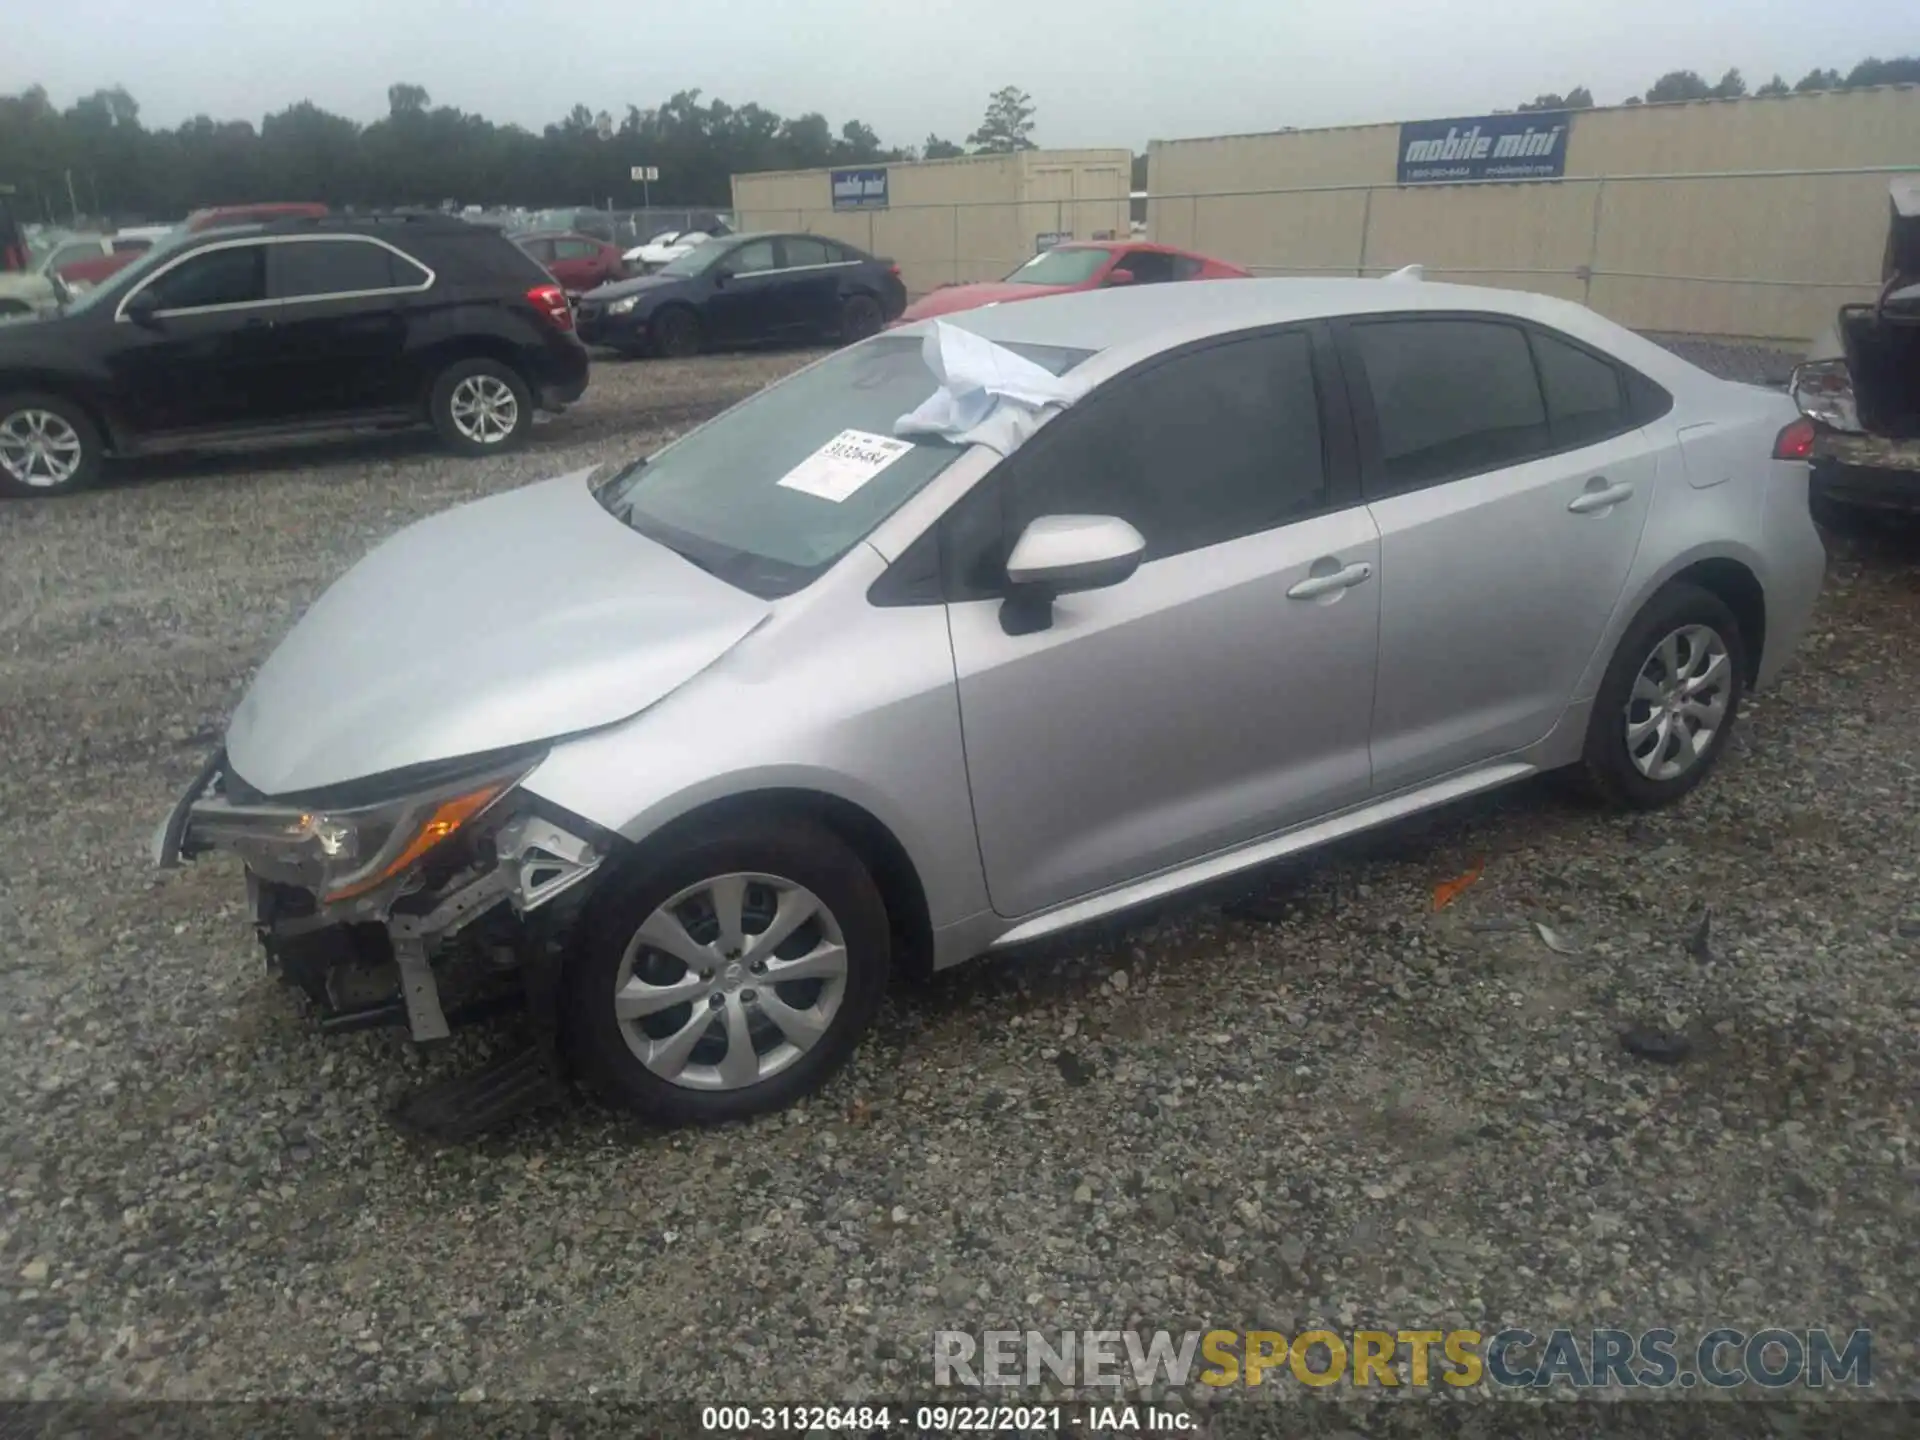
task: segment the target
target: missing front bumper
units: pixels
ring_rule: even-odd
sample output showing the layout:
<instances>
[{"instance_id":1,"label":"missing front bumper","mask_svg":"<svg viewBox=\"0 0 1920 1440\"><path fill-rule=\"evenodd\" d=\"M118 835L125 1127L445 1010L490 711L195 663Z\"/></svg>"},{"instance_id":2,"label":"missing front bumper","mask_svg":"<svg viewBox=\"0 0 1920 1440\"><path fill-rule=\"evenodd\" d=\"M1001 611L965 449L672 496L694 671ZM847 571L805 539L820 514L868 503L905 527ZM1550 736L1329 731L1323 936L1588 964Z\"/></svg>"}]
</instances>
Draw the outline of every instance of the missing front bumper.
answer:
<instances>
[{"instance_id":1,"label":"missing front bumper","mask_svg":"<svg viewBox=\"0 0 1920 1440\"><path fill-rule=\"evenodd\" d=\"M319 898L321 881L291 836L316 818L287 803L233 805L228 798L224 751L214 753L156 831L152 844L154 862L170 868L211 850L231 850L246 861L250 909L269 962L317 1003L325 1028L354 1028L403 1020L416 1042L446 1039L458 1012L469 1009L472 976L495 980L522 968L547 942L560 899L592 876L606 858L609 836L583 836L526 805L504 804L372 890L330 904ZM442 985L450 970L460 972L455 1006L442 1002ZM498 1009L482 984L478 1001L483 1009Z\"/></svg>"}]
</instances>

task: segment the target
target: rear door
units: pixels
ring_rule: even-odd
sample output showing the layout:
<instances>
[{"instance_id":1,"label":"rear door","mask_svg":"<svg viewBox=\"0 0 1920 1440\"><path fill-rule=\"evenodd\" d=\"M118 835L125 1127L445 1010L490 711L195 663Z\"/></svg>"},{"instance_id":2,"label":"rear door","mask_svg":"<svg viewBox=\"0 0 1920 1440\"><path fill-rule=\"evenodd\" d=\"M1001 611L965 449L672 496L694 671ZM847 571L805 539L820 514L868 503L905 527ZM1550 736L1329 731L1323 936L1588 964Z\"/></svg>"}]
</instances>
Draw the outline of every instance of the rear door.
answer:
<instances>
[{"instance_id":1,"label":"rear door","mask_svg":"<svg viewBox=\"0 0 1920 1440\"><path fill-rule=\"evenodd\" d=\"M1333 399L1338 373L1315 330L1291 329L1209 343L1119 378L1061 416L990 475L950 514L942 537L967 767L992 905L1003 916L1027 915L1363 801L1369 792L1367 726L1372 707L1378 625L1377 532L1352 483L1347 426ZM1058 598L1046 629L1010 635L1002 622L1006 553L1027 523L1043 514L1113 514L1132 522L1149 544L1141 569L1117 587Z\"/></svg>"},{"instance_id":2,"label":"rear door","mask_svg":"<svg viewBox=\"0 0 1920 1440\"><path fill-rule=\"evenodd\" d=\"M396 409L417 402L417 380L406 364L408 323L412 306L434 278L424 266L372 237L330 236L279 240L269 246L269 292L281 304L274 317L276 354L270 383L281 395L279 406L286 418L322 420Z\"/></svg>"},{"instance_id":3,"label":"rear door","mask_svg":"<svg viewBox=\"0 0 1920 1440\"><path fill-rule=\"evenodd\" d=\"M277 353L273 307L268 299L266 244L240 241L197 251L162 269L118 302L115 323L119 341L108 362L122 409L135 430L145 435L257 424L283 418L272 377ZM152 291L159 305L149 324L140 324L124 316L127 302L143 291Z\"/></svg>"},{"instance_id":4,"label":"rear door","mask_svg":"<svg viewBox=\"0 0 1920 1440\"><path fill-rule=\"evenodd\" d=\"M708 301L705 323L709 337L727 345L772 339L782 333L782 279L775 239L769 238L745 242L726 255L715 268L715 286Z\"/></svg>"},{"instance_id":5,"label":"rear door","mask_svg":"<svg viewBox=\"0 0 1920 1440\"><path fill-rule=\"evenodd\" d=\"M1370 741L1375 789L1387 793L1511 752L1543 738L1561 720L1623 590L1648 513L1659 464L1657 447L1635 423L1625 374L1617 363L1560 334L1487 313L1356 319L1341 327L1359 434L1364 490L1381 538L1380 669Z\"/></svg>"}]
</instances>

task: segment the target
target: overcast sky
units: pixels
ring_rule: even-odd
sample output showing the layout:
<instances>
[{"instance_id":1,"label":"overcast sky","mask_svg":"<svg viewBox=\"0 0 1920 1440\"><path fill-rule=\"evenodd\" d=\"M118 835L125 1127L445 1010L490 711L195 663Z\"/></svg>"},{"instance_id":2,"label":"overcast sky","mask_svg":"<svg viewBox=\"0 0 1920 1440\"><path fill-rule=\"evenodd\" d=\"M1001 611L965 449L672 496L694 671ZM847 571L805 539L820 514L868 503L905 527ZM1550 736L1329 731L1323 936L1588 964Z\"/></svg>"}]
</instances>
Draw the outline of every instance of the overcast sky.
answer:
<instances>
[{"instance_id":1,"label":"overcast sky","mask_svg":"<svg viewBox=\"0 0 1920 1440\"><path fill-rule=\"evenodd\" d=\"M976 125L989 90L1014 83L1032 93L1041 145L1143 147L1148 139L1476 114L1584 83L1603 105L1642 91L1663 71L1690 67L1712 80L1736 65L1755 88L1777 70L1791 82L1814 66L1847 69L1859 59L1920 51L1915 0L1359 0L576 0L9 0L0 28L0 93L42 82L61 106L102 85L125 84L150 125L170 126L197 113L254 120L303 98L365 122L384 114L389 82L421 83L436 102L537 128L582 102L595 110L652 105L682 87L791 115L817 109L835 125L862 118L889 144L918 144L931 131L958 142Z\"/></svg>"}]
</instances>

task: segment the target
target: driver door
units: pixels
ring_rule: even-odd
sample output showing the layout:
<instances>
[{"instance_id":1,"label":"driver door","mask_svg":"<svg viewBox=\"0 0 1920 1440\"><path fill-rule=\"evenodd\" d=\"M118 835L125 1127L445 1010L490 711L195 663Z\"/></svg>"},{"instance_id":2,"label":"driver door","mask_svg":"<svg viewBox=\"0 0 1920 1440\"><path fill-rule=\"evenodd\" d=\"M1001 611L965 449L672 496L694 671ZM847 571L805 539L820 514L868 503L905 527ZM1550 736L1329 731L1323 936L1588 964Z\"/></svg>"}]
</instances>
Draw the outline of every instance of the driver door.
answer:
<instances>
[{"instance_id":1,"label":"driver door","mask_svg":"<svg viewBox=\"0 0 1920 1440\"><path fill-rule=\"evenodd\" d=\"M717 341L730 344L765 339L777 333L779 293L783 280L777 266L775 242L772 238L747 242L734 249L718 263L714 288L707 303L705 321L708 334Z\"/></svg>"},{"instance_id":2,"label":"driver door","mask_svg":"<svg viewBox=\"0 0 1920 1440\"><path fill-rule=\"evenodd\" d=\"M222 244L198 252L159 273L121 302L115 328L117 343L107 361L122 408L137 433L158 435L270 423L286 418L286 397L277 391L274 378L279 374L278 308L268 300L265 244ZM124 315L128 303L143 291L153 293L159 307L145 324Z\"/></svg>"},{"instance_id":3,"label":"driver door","mask_svg":"<svg viewBox=\"0 0 1920 1440\"><path fill-rule=\"evenodd\" d=\"M1351 449L1324 330L1313 326L1207 343L1118 378L1053 422L970 494L946 520L947 590L968 773L991 904L1004 917L1028 915L1364 801L1371 785L1368 746L1379 622L1378 533L1357 494ZM1115 515L1132 523L1148 541L1140 570L1116 587L1058 597L1043 628L1011 635L1002 620L1006 554L1029 521L1046 514Z\"/></svg>"}]
</instances>

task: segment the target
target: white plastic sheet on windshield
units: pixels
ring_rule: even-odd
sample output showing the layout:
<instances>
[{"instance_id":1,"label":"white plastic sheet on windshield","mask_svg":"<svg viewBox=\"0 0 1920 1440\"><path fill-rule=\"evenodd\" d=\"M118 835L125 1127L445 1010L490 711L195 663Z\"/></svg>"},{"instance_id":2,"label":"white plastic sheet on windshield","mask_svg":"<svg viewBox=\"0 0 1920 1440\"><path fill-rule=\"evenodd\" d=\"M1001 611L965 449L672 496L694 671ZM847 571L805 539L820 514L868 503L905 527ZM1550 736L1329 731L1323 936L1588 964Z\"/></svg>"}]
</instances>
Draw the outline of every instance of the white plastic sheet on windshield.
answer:
<instances>
[{"instance_id":1,"label":"white plastic sheet on windshield","mask_svg":"<svg viewBox=\"0 0 1920 1440\"><path fill-rule=\"evenodd\" d=\"M1004 456L1012 453L1041 426L1050 411L1070 405L1086 392L1083 384L1054 375L1041 366L985 338L945 322L935 321L923 341L923 358L940 385L926 401L894 423L895 435L931 434L961 445L982 444Z\"/></svg>"}]
</instances>

